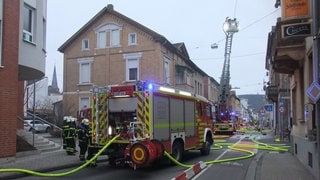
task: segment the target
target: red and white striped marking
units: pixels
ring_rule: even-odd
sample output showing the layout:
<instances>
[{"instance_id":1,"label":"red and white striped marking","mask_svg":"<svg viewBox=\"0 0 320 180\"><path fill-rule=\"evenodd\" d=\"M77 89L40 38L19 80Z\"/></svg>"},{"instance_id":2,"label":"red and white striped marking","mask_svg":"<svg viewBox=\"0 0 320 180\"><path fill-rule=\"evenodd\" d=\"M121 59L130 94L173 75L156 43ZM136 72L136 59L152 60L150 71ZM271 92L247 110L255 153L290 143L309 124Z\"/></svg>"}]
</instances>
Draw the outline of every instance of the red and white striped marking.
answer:
<instances>
[{"instance_id":1,"label":"red and white striped marking","mask_svg":"<svg viewBox=\"0 0 320 180\"><path fill-rule=\"evenodd\" d=\"M200 172L208 166L202 161L200 161L200 162L194 165L190 168L186 170L185 171L174 178L170 179L173 180L186 180L190 179Z\"/></svg>"}]
</instances>

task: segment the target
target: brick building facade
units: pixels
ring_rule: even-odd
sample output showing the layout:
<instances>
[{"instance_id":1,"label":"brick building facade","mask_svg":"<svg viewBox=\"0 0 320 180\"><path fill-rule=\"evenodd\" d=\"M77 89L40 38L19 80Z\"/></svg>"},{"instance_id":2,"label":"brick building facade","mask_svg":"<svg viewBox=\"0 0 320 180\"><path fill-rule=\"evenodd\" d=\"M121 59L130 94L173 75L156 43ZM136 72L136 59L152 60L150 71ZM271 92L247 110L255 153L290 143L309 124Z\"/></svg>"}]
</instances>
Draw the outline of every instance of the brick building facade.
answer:
<instances>
[{"instance_id":1,"label":"brick building facade","mask_svg":"<svg viewBox=\"0 0 320 180\"><path fill-rule=\"evenodd\" d=\"M78 110L85 107L90 107L90 90L95 86L105 86L119 84L127 84L134 83L139 80L152 82L181 89L214 99L217 97L217 82L211 78L191 61L185 46L183 43L171 44L166 38L146 27L123 15L114 10L112 4L104 8L59 48L60 52L64 53L64 72L63 101L64 115L70 115L75 116Z\"/></svg>"},{"instance_id":2,"label":"brick building facade","mask_svg":"<svg viewBox=\"0 0 320 180\"><path fill-rule=\"evenodd\" d=\"M24 84L25 80L39 79L44 75L45 67L45 48L43 32L45 23L40 23L46 20L46 0L30 0L26 1L16 0L0 0L0 97L1 101L0 106L0 125L1 129L0 134L0 140L2 149L0 152L0 158L14 157L16 154L16 130L23 127ZM22 26L26 10L28 10L28 15L33 17L28 24L32 30L29 30Z\"/></svg>"},{"instance_id":3,"label":"brick building facade","mask_svg":"<svg viewBox=\"0 0 320 180\"><path fill-rule=\"evenodd\" d=\"M0 141L3 147L0 153L0 157L7 156L14 156L16 152L16 129L17 125L16 121L18 112L18 94L22 92L18 92L18 59L19 39L18 41L19 33L19 29L15 28L19 26L19 11L15 11L18 6L19 8L20 0L13 0L11 1L2 1L2 8L3 12L2 17L2 51L0 73L0 97L1 101L0 106L0 127L4 127L0 132Z\"/></svg>"}]
</instances>

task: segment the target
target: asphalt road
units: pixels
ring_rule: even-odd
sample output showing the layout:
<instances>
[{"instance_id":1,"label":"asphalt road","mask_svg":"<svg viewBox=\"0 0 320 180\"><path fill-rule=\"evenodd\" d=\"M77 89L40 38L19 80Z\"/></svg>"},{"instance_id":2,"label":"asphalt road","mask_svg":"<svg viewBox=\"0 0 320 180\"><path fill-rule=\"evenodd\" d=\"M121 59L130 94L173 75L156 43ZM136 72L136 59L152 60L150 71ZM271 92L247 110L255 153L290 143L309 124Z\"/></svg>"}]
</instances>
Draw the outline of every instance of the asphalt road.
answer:
<instances>
[{"instance_id":1,"label":"asphalt road","mask_svg":"<svg viewBox=\"0 0 320 180\"><path fill-rule=\"evenodd\" d=\"M103 179L107 179L146 180L156 180L171 179L175 177L187 169L182 167L169 165L165 162L163 162L156 166L136 170L126 167L113 167L108 165L108 162L98 164L98 167L94 168L85 168L73 174L63 177L59 177L59 179ZM192 179L245 179L248 168L253 158L251 158L241 160L219 163L215 163L210 165L203 171ZM228 149L225 148L217 150L212 150L209 156L201 156L199 151L190 151L186 153L183 163L192 165L200 161L211 161L220 159L233 158L248 155L245 153ZM248 142L249 140L246 136L240 135L236 135L232 137L225 140L232 143L241 142ZM28 180L47 179L52 179L52 178L29 176L30 177L19 178L22 179ZM73 169L64 169L59 171L50 173L65 172Z\"/></svg>"}]
</instances>

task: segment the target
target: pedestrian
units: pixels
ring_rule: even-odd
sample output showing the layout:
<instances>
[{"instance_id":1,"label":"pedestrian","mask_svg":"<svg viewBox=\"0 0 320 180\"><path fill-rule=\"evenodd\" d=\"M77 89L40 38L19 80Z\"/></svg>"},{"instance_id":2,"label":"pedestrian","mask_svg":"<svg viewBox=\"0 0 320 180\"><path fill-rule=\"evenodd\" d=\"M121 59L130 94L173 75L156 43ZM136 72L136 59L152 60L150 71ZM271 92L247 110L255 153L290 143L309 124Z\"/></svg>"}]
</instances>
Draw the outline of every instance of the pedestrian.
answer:
<instances>
[{"instance_id":1,"label":"pedestrian","mask_svg":"<svg viewBox=\"0 0 320 180\"><path fill-rule=\"evenodd\" d=\"M65 143L64 146L66 151L68 155L75 155L76 151L75 146L75 138L76 134L75 129L75 123L72 117L68 116L65 116L64 119L65 119L63 127L63 138Z\"/></svg>"},{"instance_id":2,"label":"pedestrian","mask_svg":"<svg viewBox=\"0 0 320 180\"><path fill-rule=\"evenodd\" d=\"M88 147L89 139L90 138L89 135L90 128L89 125L89 120L84 118L78 127L77 131L79 144L80 152L79 157L80 161L85 161L85 155L87 151Z\"/></svg>"}]
</instances>

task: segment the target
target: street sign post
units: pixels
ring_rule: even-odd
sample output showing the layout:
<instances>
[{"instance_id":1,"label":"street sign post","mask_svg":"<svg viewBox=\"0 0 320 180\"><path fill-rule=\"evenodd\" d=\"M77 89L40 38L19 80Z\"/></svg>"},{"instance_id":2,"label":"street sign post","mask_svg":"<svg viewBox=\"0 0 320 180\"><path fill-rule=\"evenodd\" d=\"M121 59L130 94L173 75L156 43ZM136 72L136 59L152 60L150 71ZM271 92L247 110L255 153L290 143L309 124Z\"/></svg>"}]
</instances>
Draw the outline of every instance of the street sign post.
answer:
<instances>
[{"instance_id":1,"label":"street sign post","mask_svg":"<svg viewBox=\"0 0 320 180\"><path fill-rule=\"evenodd\" d=\"M269 111L273 111L273 105L271 104L267 104L264 106L265 110L271 112Z\"/></svg>"}]
</instances>

